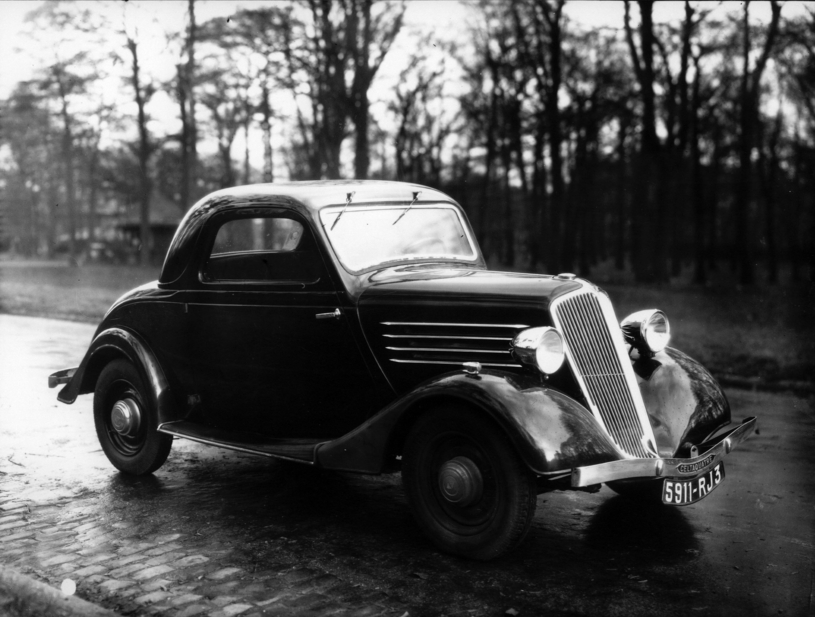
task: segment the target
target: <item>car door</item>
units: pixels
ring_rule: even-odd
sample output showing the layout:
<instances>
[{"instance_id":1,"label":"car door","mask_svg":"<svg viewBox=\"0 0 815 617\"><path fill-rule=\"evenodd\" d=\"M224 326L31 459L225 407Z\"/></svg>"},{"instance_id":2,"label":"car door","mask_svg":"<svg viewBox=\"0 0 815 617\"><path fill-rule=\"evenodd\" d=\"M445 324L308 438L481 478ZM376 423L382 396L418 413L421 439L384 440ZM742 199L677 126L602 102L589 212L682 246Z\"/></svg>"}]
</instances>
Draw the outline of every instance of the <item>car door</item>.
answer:
<instances>
[{"instance_id":1,"label":"car door","mask_svg":"<svg viewBox=\"0 0 815 617\"><path fill-rule=\"evenodd\" d=\"M272 438L333 438L353 429L373 412L377 404L373 381L348 322L356 316L342 307L308 222L293 211L270 209L245 215L227 214L211 222L217 228L211 233L210 250L205 250L199 276L200 284L189 302L189 317L195 336L197 383L204 422L222 430L255 432Z\"/></svg>"}]
</instances>

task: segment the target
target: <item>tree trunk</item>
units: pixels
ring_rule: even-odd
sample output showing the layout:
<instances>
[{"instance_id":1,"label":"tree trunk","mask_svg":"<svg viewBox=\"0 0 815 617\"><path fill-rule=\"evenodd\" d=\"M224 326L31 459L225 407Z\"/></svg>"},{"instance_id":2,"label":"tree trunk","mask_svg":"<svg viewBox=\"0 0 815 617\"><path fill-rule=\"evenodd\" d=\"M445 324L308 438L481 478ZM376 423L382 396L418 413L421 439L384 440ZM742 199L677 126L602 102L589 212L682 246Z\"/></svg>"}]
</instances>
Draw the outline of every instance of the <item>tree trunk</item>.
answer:
<instances>
[{"instance_id":1,"label":"tree trunk","mask_svg":"<svg viewBox=\"0 0 815 617\"><path fill-rule=\"evenodd\" d=\"M735 222L734 257L739 273L739 282L744 285L751 285L754 281L753 254L749 223L752 170L752 161L754 117L752 94L749 87L750 74L749 69L749 56L751 50L749 28L749 2L745 2L743 12L743 39L742 60L744 67L741 80L738 148L739 164L735 200Z\"/></svg>"},{"instance_id":2,"label":"tree trunk","mask_svg":"<svg viewBox=\"0 0 815 617\"><path fill-rule=\"evenodd\" d=\"M804 167L802 159L803 144L800 141L800 136L797 129L794 140L794 163L793 172L795 193L794 198L794 212L791 218L792 222L790 234L791 277L793 282L800 282L800 277L801 263L800 234L799 223L803 209L804 193L805 189L804 182Z\"/></svg>"},{"instance_id":3,"label":"tree trunk","mask_svg":"<svg viewBox=\"0 0 815 617\"><path fill-rule=\"evenodd\" d=\"M511 149L505 137L501 148L504 171L503 186L504 184L503 215L503 236L502 240L503 248L502 254L504 264L510 268L514 267L515 261L515 234L513 212L513 194L510 180L511 162Z\"/></svg>"},{"instance_id":4,"label":"tree trunk","mask_svg":"<svg viewBox=\"0 0 815 617\"><path fill-rule=\"evenodd\" d=\"M749 2L744 2L743 17L743 48L742 52L743 72L741 83L738 151L739 151L739 173L735 197L736 235L734 252L739 269L739 282L744 285L752 285L755 280L754 264L752 260L753 250L751 244L750 211L751 185L753 170L751 155L755 144L755 131L757 120L761 78L772 50L777 32L781 9L776 0L771 0L772 15L763 49L754 69L750 72L749 63L751 48L749 22Z\"/></svg>"},{"instance_id":5,"label":"tree trunk","mask_svg":"<svg viewBox=\"0 0 815 617\"><path fill-rule=\"evenodd\" d=\"M542 230L543 236L550 239L552 250L550 267L555 271L560 271L565 263L567 248L564 244L563 232L565 231L565 184L563 174L561 118L559 107L559 97L562 79L561 60L561 19L564 0L557 0L550 15L548 6L545 13L549 27L550 83L547 92L546 108L549 131L549 147L551 166L552 193L550 203L550 213L548 229Z\"/></svg>"},{"instance_id":6,"label":"tree trunk","mask_svg":"<svg viewBox=\"0 0 815 617\"><path fill-rule=\"evenodd\" d=\"M761 156L763 169L761 175L765 206L765 236L767 256L768 276L768 282L775 285L778 281L778 265L775 224L777 204L776 200L777 174L779 162L778 149L778 142L782 126L782 117L779 110L768 143L769 159L762 152Z\"/></svg>"},{"instance_id":7,"label":"tree trunk","mask_svg":"<svg viewBox=\"0 0 815 617\"><path fill-rule=\"evenodd\" d=\"M625 2L625 27L628 44L640 88L643 105L643 120L640 153L637 167L642 181L637 184L632 230L632 262L637 280L641 282L663 282L666 278L662 203L660 199L665 196L662 184L665 177L662 172L665 165L662 155L660 142L656 130L653 54L654 38L652 16L652 2L642 0L639 4L641 16L640 33L642 59L636 48L629 20L630 4Z\"/></svg>"},{"instance_id":8,"label":"tree trunk","mask_svg":"<svg viewBox=\"0 0 815 617\"><path fill-rule=\"evenodd\" d=\"M88 205L89 209L88 214L89 242L93 242L96 238L98 189L97 175L99 155L99 145L98 140L93 145L93 151L88 168L88 180L89 188Z\"/></svg>"},{"instance_id":9,"label":"tree trunk","mask_svg":"<svg viewBox=\"0 0 815 617\"><path fill-rule=\"evenodd\" d=\"M705 263L705 225L701 155L699 144L699 130L700 78L698 64L697 62L694 80L689 122L691 188L693 208L694 272L693 279L694 283L702 285L707 282Z\"/></svg>"},{"instance_id":10,"label":"tree trunk","mask_svg":"<svg viewBox=\"0 0 815 617\"><path fill-rule=\"evenodd\" d=\"M188 186L187 190L189 198L194 201L198 199L199 193L197 182L198 167L197 144L197 132L195 88L196 73L195 54L195 47L197 32L195 13L195 0L188 0L189 29L186 43L187 51L187 60L185 85L187 89L186 96L188 107L187 117L188 127Z\"/></svg>"},{"instance_id":11,"label":"tree trunk","mask_svg":"<svg viewBox=\"0 0 815 617\"><path fill-rule=\"evenodd\" d=\"M533 170L531 204L531 217L529 222L530 234L530 269L538 268L545 256L545 247L541 247L543 242L549 243L544 227L545 215L548 210L546 166L544 159L545 138L546 133L543 113L538 113L536 120L536 134L533 149Z\"/></svg>"},{"instance_id":12,"label":"tree trunk","mask_svg":"<svg viewBox=\"0 0 815 617\"><path fill-rule=\"evenodd\" d=\"M273 149L271 137L271 109L269 99L270 95L267 84L264 82L262 89L262 110L263 118L261 127L263 134L264 156L263 182L270 183L274 182L273 163Z\"/></svg>"},{"instance_id":13,"label":"tree trunk","mask_svg":"<svg viewBox=\"0 0 815 617\"><path fill-rule=\"evenodd\" d=\"M244 154L243 177L242 182L245 186L251 183L250 149L249 146L249 136L251 121L251 115L248 108L243 122L245 148L244 149Z\"/></svg>"},{"instance_id":14,"label":"tree trunk","mask_svg":"<svg viewBox=\"0 0 815 617\"><path fill-rule=\"evenodd\" d=\"M66 202L68 213L68 239L69 265L76 265L76 202L72 124L70 115L68 111L67 93L62 77L58 75L58 86L60 91L61 105L61 114L63 122L63 129L61 142L63 161L63 171L66 194Z\"/></svg>"},{"instance_id":15,"label":"tree trunk","mask_svg":"<svg viewBox=\"0 0 815 617\"><path fill-rule=\"evenodd\" d=\"M720 130L717 126L712 133L713 148L712 163L710 173L707 226L707 253L706 260L709 271L717 271L719 254L718 229L719 198L720 190L720 179L722 175L722 160L724 152Z\"/></svg>"},{"instance_id":16,"label":"tree trunk","mask_svg":"<svg viewBox=\"0 0 815 617\"><path fill-rule=\"evenodd\" d=\"M132 57L132 69L131 82L134 90L138 113L139 146L138 151L140 182L139 200L140 204L140 237L141 241L140 260L142 267L151 264L153 246L150 225L150 182L148 172L148 165L150 153L149 135L146 124L145 101L140 80L140 69L137 45L133 39L128 38L127 43Z\"/></svg>"},{"instance_id":17,"label":"tree trunk","mask_svg":"<svg viewBox=\"0 0 815 617\"><path fill-rule=\"evenodd\" d=\"M352 86L353 120L356 132L355 149L355 178L360 179L367 179L370 159L369 152L369 105L368 92L373 76L370 64L371 26L371 0L363 0L360 4L363 30L362 43L359 48L355 47L355 78Z\"/></svg>"},{"instance_id":18,"label":"tree trunk","mask_svg":"<svg viewBox=\"0 0 815 617\"><path fill-rule=\"evenodd\" d=\"M188 107L187 99L188 85L186 84L187 74L180 63L177 68L177 93L181 123L180 146L181 168L180 207L182 211L186 211L192 205L191 202L192 195L190 191L191 187L190 158L190 129L187 115Z\"/></svg>"},{"instance_id":19,"label":"tree trunk","mask_svg":"<svg viewBox=\"0 0 815 617\"><path fill-rule=\"evenodd\" d=\"M625 144L627 135L628 125L621 117L619 120L619 132L617 150L617 168L616 197L617 215L616 220L617 224L615 244L615 269L622 271L625 267L625 248L627 199L626 190L628 185L626 176L627 170Z\"/></svg>"}]
</instances>

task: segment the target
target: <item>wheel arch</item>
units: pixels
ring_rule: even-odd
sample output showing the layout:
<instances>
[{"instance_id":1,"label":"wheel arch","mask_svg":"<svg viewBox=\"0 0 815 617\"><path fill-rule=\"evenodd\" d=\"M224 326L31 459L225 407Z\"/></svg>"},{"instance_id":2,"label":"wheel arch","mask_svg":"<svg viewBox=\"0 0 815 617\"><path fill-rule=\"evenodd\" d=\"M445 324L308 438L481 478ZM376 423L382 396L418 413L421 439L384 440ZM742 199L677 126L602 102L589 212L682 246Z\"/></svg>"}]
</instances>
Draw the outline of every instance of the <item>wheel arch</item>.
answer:
<instances>
[{"instance_id":1,"label":"wheel arch","mask_svg":"<svg viewBox=\"0 0 815 617\"><path fill-rule=\"evenodd\" d=\"M411 402L400 414L388 437L385 453L386 460L391 460L402 453L406 439L411 430L421 417L439 408L452 406L468 408L495 421L490 411L475 403L470 399L443 393L436 393ZM506 432L506 428L497 423Z\"/></svg>"},{"instance_id":2,"label":"wheel arch","mask_svg":"<svg viewBox=\"0 0 815 617\"><path fill-rule=\"evenodd\" d=\"M505 432L521 458L530 469L540 475L566 471L575 466L617 460L623 457L586 408L559 391L543 386L536 379L497 372L484 372L476 378L461 374L447 374L425 383L384 409L357 428L344 436L317 446L316 463L326 468L364 473L382 473L401 450L406 436L419 417L441 404L463 405L488 417Z\"/></svg>"},{"instance_id":3,"label":"wheel arch","mask_svg":"<svg viewBox=\"0 0 815 617\"><path fill-rule=\"evenodd\" d=\"M70 382L59 392L58 400L65 403L73 403L79 394L85 394L94 392L100 374L109 363L117 359L125 359L135 366L148 390L156 407L159 423L177 419L175 402L171 394L168 380L155 355L145 341L134 332L120 328L114 327L103 330L95 336L84 358Z\"/></svg>"}]
</instances>

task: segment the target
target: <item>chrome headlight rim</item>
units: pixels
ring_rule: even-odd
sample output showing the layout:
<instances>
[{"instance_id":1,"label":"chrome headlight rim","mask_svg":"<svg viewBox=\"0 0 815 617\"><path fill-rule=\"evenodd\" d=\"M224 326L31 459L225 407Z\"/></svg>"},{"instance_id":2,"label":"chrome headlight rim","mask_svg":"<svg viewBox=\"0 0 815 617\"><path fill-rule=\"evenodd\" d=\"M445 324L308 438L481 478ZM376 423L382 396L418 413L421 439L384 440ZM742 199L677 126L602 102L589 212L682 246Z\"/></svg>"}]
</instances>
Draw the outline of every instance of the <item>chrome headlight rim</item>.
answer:
<instances>
[{"instance_id":1,"label":"chrome headlight rim","mask_svg":"<svg viewBox=\"0 0 815 617\"><path fill-rule=\"evenodd\" d=\"M641 353L649 356L662 351L668 346L671 336L670 322L664 312L658 309L647 309L633 313L622 320L621 325L626 341Z\"/></svg>"},{"instance_id":2,"label":"chrome headlight rim","mask_svg":"<svg viewBox=\"0 0 815 617\"><path fill-rule=\"evenodd\" d=\"M556 328L549 326L524 329L514 337L512 343L512 355L523 364L531 366L547 376L556 373L561 367L565 360L565 341L562 335Z\"/></svg>"}]
</instances>

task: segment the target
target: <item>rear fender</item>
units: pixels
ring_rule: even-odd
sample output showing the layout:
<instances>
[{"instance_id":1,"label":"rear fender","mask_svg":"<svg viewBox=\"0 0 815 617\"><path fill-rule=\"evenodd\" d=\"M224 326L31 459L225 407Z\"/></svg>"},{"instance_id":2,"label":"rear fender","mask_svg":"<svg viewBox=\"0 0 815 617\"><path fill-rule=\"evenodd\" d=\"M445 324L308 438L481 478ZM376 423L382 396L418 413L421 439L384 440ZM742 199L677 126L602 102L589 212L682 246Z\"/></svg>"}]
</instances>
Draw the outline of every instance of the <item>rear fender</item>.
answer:
<instances>
[{"instance_id":1,"label":"rear fender","mask_svg":"<svg viewBox=\"0 0 815 617\"><path fill-rule=\"evenodd\" d=\"M509 437L521 458L531 470L540 475L556 477L579 465L588 465L586 461L607 462L624 457L601 429L589 411L577 402L559 391L543 386L536 379L495 371L484 371L479 375L447 374L425 383L390 405L356 429L342 437L318 446L315 459L318 465L326 468L364 473L380 473L392 457L400 453L403 440L413 422L421 414L450 403L464 404L493 418Z\"/></svg>"},{"instance_id":2,"label":"rear fender","mask_svg":"<svg viewBox=\"0 0 815 617\"><path fill-rule=\"evenodd\" d=\"M153 397L159 417L159 423L176 420L175 405L171 395L168 382L155 356L146 343L136 334L124 329L115 327L104 330L95 336L85 356L71 379L60 391L57 398L63 403L72 404L79 394L93 393L100 373L109 362L119 358L124 358L131 362L140 373L144 383Z\"/></svg>"}]
</instances>

